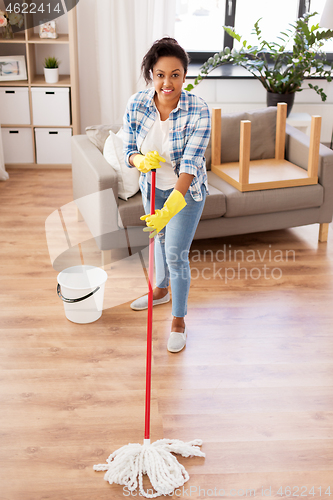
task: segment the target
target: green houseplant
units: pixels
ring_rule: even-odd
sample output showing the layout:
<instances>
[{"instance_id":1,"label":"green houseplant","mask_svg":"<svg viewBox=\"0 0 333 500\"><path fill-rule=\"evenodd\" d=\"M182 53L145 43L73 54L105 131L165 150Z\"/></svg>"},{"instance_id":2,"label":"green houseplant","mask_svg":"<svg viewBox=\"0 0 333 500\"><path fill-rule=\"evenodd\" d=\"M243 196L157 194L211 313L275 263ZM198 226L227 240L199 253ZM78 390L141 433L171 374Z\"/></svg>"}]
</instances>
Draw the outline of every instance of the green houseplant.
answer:
<instances>
[{"instance_id":1,"label":"green houseplant","mask_svg":"<svg viewBox=\"0 0 333 500\"><path fill-rule=\"evenodd\" d=\"M46 83L57 83L59 79L59 61L57 58L53 57L46 57L44 61L44 74Z\"/></svg>"},{"instance_id":2,"label":"green houseplant","mask_svg":"<svg viewBox=\"0 0 333 500\"><path fill-rule=\"evenodd\" d=\"M185 89L190 91L197 85L212 71L219 66L232 63L244 68L260 81L266 90L268 105L275 104L279 101L291 102L288 107L290 112L295 93L301 91L302 82L305 78L314 76L324 78L329 82L333 80L331 74L333 65L326 60L326 56L322 49L325 40L333 37L333 30L321 30L318 24L310 26L310 19L318 13L307 13L284 31L280 33L279 42L269 42L263 39L259 25L260 19L254 24L253 34L257 37L258 43L255 47L251 45L239 35L231 27L223 26L224 30L235 39L243 43L239 50L227 48L208 59L200 69L199 74L194 81L194 85L190 84ZM322 88L315 84L307 84L325 101L327 97Z\"/></svg>"}]
</instances>

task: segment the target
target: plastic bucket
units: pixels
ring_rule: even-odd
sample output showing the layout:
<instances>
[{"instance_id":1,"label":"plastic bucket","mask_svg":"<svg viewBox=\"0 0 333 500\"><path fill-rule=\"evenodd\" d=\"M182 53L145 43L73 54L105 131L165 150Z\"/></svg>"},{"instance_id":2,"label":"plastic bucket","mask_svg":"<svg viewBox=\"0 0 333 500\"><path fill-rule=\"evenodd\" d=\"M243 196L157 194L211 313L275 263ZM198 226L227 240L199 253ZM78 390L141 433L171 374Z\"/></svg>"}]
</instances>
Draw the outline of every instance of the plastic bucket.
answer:
<instances>
[{"instance_id":1,"label":"plastic bucket","mask_svg":"<svg viewBox=\"0 0 333 500\"><path fill-rule=\"evenodd\" d=\"M86 265L81 266L74 266L61 271L58 275L57 295L63 300L66 318L74 323L90 323L99 319L102 315L105 283L107 279L107 273L102 269L97 267Z\"/></svg>"}]
</instances>

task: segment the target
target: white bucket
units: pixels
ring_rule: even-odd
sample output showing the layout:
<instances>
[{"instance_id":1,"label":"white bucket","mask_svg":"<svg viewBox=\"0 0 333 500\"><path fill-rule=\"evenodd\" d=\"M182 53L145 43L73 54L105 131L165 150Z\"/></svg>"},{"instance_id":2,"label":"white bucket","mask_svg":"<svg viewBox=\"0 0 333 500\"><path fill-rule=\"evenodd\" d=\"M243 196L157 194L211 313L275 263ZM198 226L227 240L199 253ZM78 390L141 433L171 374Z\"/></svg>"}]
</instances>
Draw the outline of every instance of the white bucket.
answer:
<instances>
[{"instance_id":1,"label":"white bucket","mask_svg":"<svg viewBox=\"0 0 333 500\"><path fill-rule=\"evenodd\" d=\"M107 279L107 273L102 269L97 267L86 265L81 266L74 266L66 269L60 272L57 277L58 281L57 290L58 296L63 300L64 304L65 314L68 320L77 323L90 323L99 319L102 315L104 294L105 283Z\"/></svg>"}]
</instances>

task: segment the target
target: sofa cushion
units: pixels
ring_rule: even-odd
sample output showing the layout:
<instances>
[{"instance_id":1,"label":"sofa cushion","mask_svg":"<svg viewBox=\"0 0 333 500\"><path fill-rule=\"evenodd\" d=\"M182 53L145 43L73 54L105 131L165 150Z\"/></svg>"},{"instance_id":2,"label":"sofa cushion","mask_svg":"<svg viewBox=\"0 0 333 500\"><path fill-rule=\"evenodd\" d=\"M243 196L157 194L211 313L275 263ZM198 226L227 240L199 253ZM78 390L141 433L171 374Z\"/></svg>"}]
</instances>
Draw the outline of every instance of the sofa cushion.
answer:
<instances>
[{"instance_id":1,"label":"sofa cushion","mask_svg":"<svg viewBox=\"0 0 333 500\"><path fill-rule=\"evenodd\" d=\"M144 213L144 208L143 208L141 192L140 192L135 195L126 201L119 199L118 210L118 223L119 227L144 226L144 221L141 221L140 218Z\"/></svg>"},{"instance_id":2,"label":"sofa cushion","mask_svg":"<svg viewBox=\"0 0 333 500\"><path fill-rule=\"evenodd\" d=\"M125 201L119 199L118 214L118 223L119 227L140 226L144 226L145 223L139 219L144 213L144 209L143 209L141 193L139 193ZM209 185L209 194L206 198L204 209L200 220L214 219L223 216L226 211L226 202L225 195L217 188Z\"/></svg>"},{"instance_id":3,"label":"sofa cushion","mask_svg":"<svg viewBox=\"0 0 333 500\"><path fill-rule=\"evenodd\" d=\"M124 200L126 200L136 194L139 190L139 182L140 172L135 168L129 168L125 162L123 150L123 131L121 128L116 135L111 130L105 142L103 152L104 157L117 173L118 185L118 197Z\"/></svg>"},{"instance_id":4,"label":"sofa cushion","mask_svg":"<svg viewBox=\"0 0 333 500\"><path fill-rule=\"evenodd\" d=\"M104 144L109 135L110 131L117 133L121 127L121 125L95 125L91 126L87 126L85 130L88 137L93 144L103 153Z\"/></svg>"},{"instance_id":5,"label":"sofa cushion","mask_svg":"<svg viewBox=\"0 0 333 500\"><path fill-rule=\"evenodd\" d=\"M277 111L277 107L269 107L261 110L256 110L251 112L247 112L228 114L222 114L221 127L221 163L234 162L239 161L240 127L240 120L251 120L251 160L256 160L269 158L273 158L275 154L276 115Z\"/></svg>"},{"instance_id":6,"label":"sofa cushion","mask_svg":"<svg viewBox=\"0 0 333 500\"><path fill-rule=\"evenodd\" d=\"M212 172L208 172L209 183L225 194L226 198L226 210L225 217L235 217L260 214L279 212L308 208L319 207L323 204L324 189L320 184L274 189L263 190L248 192L241 192L232 186Z\"/></svg>"},{"instance_id":7,"label":"sofa cushion","mask_svg":"<svg viewBox=\"0 0 333 500\"><path fill-rule=\"evenodd\" d=\"M226 198L223 192L214 186L208 185L209 194L206 198L204 209L200 220L216 219L214 218L222 217L226 212Z\"/></svg>"}]
</instances>

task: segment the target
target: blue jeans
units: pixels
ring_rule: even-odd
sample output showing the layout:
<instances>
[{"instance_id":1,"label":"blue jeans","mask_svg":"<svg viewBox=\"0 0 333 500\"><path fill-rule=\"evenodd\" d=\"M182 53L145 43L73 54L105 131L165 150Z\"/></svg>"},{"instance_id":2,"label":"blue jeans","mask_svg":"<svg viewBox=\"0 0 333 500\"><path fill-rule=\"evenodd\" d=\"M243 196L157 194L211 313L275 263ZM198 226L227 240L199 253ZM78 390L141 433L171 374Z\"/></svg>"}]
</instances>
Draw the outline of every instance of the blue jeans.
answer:
<instances>
[{"instance_id":1,"label":"blue jeans","mask_svg":"<svg viewBox=\"0 0 333 500\"><path fill-rule=\"evenodd\" d=\"M172 302L172 315L176 317L184 317L187 313L187 303L191 278L190 266L188 257L191 244L204 207L206 196L206 189L203 184L201 188L202 194L202 201L195 201L188 191L185 196L186 206L170 220L166 227L162 229L155 238L155 257L156 279L156 286L160 288L166 288L171 280ZM169 196L174 189L163 191L156 188L155 201L155 209L161 209ZM150 184L148 184L148 200L145 207L146 214L150 213Z\"/></svg>"}]
</instances>

